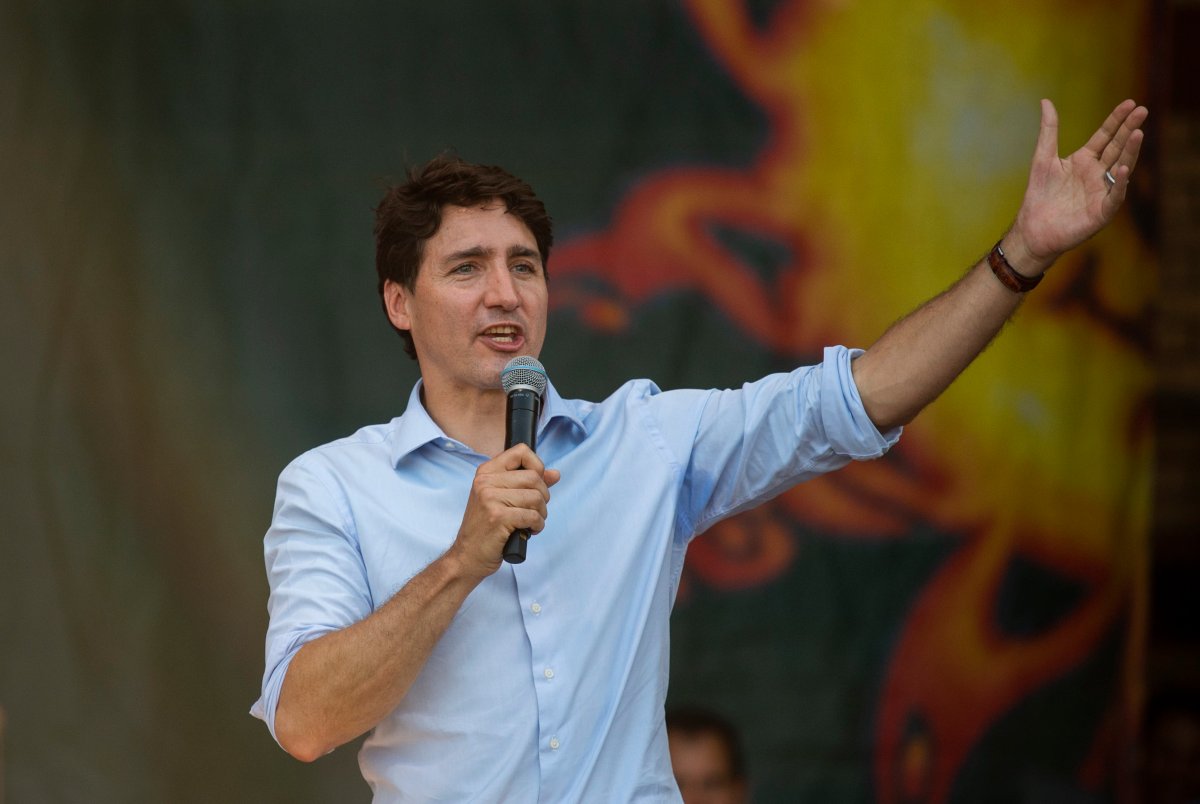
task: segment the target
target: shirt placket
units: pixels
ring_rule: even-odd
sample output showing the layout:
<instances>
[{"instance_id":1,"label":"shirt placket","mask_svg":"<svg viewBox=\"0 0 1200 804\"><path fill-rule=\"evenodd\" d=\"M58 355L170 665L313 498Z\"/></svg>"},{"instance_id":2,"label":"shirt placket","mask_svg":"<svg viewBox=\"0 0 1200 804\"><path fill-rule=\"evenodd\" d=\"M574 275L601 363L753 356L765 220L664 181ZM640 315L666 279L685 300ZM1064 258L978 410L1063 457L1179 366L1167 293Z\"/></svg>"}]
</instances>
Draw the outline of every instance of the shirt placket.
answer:
<instances>
[{"instance_id":1,"label":"shirt placket","mask_svg":"<svg viewBox=\"0 0 1200 804\"><path fill-rule=\"evenodd\" d=\"M521 578L517 573L517 587L525 628L530 647L530 670L534 685L538 711L539 737L539 766L541 774L541 800L554 800L556 790L562 786L558 782L569 769L569 760L573 741L566 712L570 684L569 669L564 663L565 656L558 647L564 635L561 612L548 585Z\"/></svg>"}]
</instances>

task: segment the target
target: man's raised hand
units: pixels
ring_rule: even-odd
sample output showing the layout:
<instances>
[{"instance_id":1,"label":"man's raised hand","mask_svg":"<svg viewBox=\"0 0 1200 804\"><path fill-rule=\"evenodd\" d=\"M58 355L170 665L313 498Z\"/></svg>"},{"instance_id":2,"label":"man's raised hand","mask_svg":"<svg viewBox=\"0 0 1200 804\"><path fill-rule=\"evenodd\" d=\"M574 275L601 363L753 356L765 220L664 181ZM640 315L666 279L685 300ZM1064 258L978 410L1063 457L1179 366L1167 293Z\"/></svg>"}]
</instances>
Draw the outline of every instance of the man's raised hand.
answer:
<instances>
[{"instance_id":1,"label":"man's raised hand","mask_svg":"<svg viewBox=\"0 0 1200 804\"><path fill-rule=\"evenodd\" d=\"M1122 204L1143 140L1142 128L1149 110L1129 99L1120 103L1083 147L1063 159L1058 153L1058 116L1050 100L1042 100L1042 120L1025 195L1013 229L1005 239L1006 250L1014 269L1031 276L1041 273L1060 255L1091 237L1110 221Z\"/></svg>"}]
</instances>

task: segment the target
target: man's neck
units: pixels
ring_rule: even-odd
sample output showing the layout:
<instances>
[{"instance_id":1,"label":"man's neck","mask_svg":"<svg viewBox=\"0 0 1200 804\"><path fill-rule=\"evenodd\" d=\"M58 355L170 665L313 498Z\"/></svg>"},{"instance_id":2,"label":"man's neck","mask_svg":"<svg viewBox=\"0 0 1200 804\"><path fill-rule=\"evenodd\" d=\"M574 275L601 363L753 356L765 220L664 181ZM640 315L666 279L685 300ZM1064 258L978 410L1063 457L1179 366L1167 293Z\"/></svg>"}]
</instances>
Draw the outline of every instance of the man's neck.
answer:
<instances>
[{"instance_id":1,"label":"man's neck","mask_svg":"<svg viewBox=\"0 0 1200 804\"><path fill-rule=\"evenodd\" d=\"M429 416L442 430L446 435L459 441L482 455L494 457L504 450L505 428L506 396L501 389L474 392L446 391L422 384L421 400Z\"/></svg>"}]
</instances>

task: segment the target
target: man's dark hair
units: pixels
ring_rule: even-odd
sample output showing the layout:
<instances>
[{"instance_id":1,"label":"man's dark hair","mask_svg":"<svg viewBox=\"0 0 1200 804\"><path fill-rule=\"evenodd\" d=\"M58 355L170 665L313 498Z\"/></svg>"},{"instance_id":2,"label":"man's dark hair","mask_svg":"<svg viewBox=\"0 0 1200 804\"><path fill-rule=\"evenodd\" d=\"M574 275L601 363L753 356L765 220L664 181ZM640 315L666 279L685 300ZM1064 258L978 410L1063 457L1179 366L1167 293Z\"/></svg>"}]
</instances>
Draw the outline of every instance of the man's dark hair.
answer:
<instances>
[{"instance_id":1,"label":"man's dark hair","mask_svg":"<svg viewBox=\"0 0 1200 804\"><path fill-rule=\"evenodd\" d=\"M504 203L508 212L521 220L535 238L545 272L553 240L552 223L542 203L528 184L499 167L469 163L452 154L441 154L423 166L408 168L406 182L389 188L375 211L376 267L378 279L378 291L386 309L383 292L387 279L401 284L410 292L414 290L425 244L440 228L444 206L448 205L472 207L497 198ZM416 353L410 331L397 330L404 341L406 354L415 359Z\"/></svg>"},{"instance_id":2,"label":"man's dark hair","mask_svg":"<svg viewBox=\"0 0 1200 804\"><path fill-rule=\"evenodd\" d=\"M668 734L674 733L687 737L696 737L711 733L718 738L724 747L733 780L746 780L747 772L745 758L737 730L729 721L712 711L696 707L683 707L669 710L666 715L666 726Z\"/></svg>"}]
</instances>

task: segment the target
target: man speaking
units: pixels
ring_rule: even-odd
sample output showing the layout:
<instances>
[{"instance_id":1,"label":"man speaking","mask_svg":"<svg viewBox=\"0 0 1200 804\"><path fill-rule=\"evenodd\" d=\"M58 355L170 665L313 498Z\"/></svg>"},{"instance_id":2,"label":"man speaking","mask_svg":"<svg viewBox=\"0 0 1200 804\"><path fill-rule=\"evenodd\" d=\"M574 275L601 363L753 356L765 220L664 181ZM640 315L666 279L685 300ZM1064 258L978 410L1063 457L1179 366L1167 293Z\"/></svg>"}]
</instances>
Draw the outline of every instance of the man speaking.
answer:
<instances>
[{"instance_id":1,"label":"man speaking","mask_svg":"<svg viewBox=\"0 0 1200 804\"><path fill-rule=\"evenodd\" d=\"M1059 158L1056 111L1043 100L1041 126L1024 201L1011 228L959 282L893 326L866 352L831 346L820 364L752 381L739 389L660 391L650 380L629 381L601 403L564 399L546 382L534 435L536 450L509 438L502 373L513 357L538 357L546 335L551 220L528 185L500 169L442 157L409 173L408 182L389 190L376 212L376 263L383 306L422 375L402 416L300 455L282 472L264 554L271 589L263 692L253 709L287 752L308 762L369 731L359 761L377 801L678 801L664 721L669 655L668 621L688 543L715 522L752 507L815 475L882 454L899 438L900 428L940 393L992 339L1055 259L1106 226L1121 205L1140 149L1146 109L1125 100L1077 153ZM530 532L527 561L503 561L506 543L522 529Z\"/></svg>"}]
</instances>

